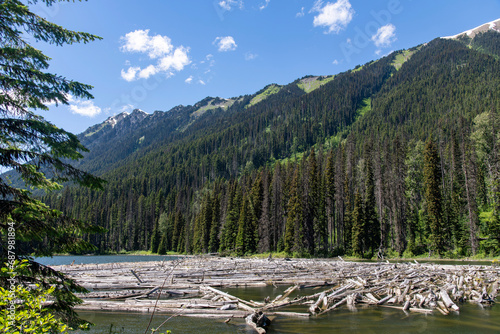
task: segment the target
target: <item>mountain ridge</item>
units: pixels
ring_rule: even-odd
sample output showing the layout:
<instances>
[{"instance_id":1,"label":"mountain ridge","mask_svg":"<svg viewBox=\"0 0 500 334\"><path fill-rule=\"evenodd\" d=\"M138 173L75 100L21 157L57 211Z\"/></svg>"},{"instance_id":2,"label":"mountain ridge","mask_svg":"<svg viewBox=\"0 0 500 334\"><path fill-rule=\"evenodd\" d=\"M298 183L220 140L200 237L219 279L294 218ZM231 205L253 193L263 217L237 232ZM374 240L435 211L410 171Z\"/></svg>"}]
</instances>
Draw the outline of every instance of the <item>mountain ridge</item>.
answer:
<instances>
[{"instance_id":1,"label":"mountain ridge","mask_svg":"<svg viewBox=\"0 0 500 334\"><path fill-rule=\"evenodd\" d=\"M363 200L370 189L375 189L377 207L372 210L380 223L383 247L394 249L401 254L407 248L416 255L427 251L429 229L424 229L422 179L424 141L435 138L442 161L442 192L447 202L442 212L450 228L445 232L449 249L477 247L476 238L469 246L460 243L467 238L465 203L450 205L451 201L466 201L460 193L464 185L463 167L469 175L484 175L483 180L492 174L475 166L487 166L480 161L459 165L480 158L467 156L473 146L468 140L477 120L500 107L500 34L489 29L469 39L436 39L407 50L402 50L341 73L308 93L298 83L316 82L318 77L303 78L286 85L268 85L256 93L234 98L226 109L222 107L229 99L208 97L191 106L178 106L167 112L157 111L134 123L124 118L113 127L108 126L97 135L102 146L90 141L94 136L82 138L94 146L78 167L97 173L109 182L103 193L68 186L62 193L44 198L50 205L96 223L109 231L105 236L96 236L94 242L100 251L128 249L159 249L154 236L165 239L167 249L185 252L234 251L239 229L259 244L249 247L247 252L284 250L307 250L308 254L325 254L324 239L314 231L325 232L324 220L328 215L330 250L335 246L340 253L351 251L354 213L363 214L364 210L354 211L355 198ZM326 184L336 191L317 204L310 204L311 195L327 194ZM478 180L470 187L487 195L486 186L492 182ZM489 202L481 199L480 208L485 212L490 211ZM252 100L259 95L264 98L248 108ZM490 232L483 221L482 238ZM293 244L293 240L305 240L303 244ZM285 230L298 231L285 236ZM243 229L251 225L254 232ZM298 225L285 227L291 221ZM215 243L209 248L208 240Z\"/></svg>"},{"instance_id":2,"label":"mountain ridge","mask_svg":"<svg viewBox=\"0 0 500 334\"><path fill-rule=\"evenodd\" d=\"M447 39L456 39L464 35L465 35L470 38L474 38L478 33L484 32L490 30L497 31L495 32L500 32L500 18L481 25L452 36L441 37Z\"/></svg>"},{"instance_id":3,"label":"mountain ridge","mask_svg":"<svg viewBox=\"0 0 500 334\"><path fill-rule=\"evenodd\" d=\"M237 97L228 98L218 97L207 97L191 105L186 106L180 105L164 112L177 111L181 108L194 108L190 116L197 117L205 113L206 111L220 108L228 110L234 102L241 102L245 96L252 97L245 107L247 108L266 99L270 95L272 95L277 92L283 87L295 84L307 94L320 87L324 84L335 78L335 75L318 75L320 76L307 75L290 83L285 85L269 84L260 90L253 94L247 95L241 95ZM103 122L93 125L81 133L80 136L89 137L102 130L109 124L113 129L116 124L121 122L139 109L135 109L131 114L124 112L111 116ZM500 18L455 35L442 37L444 39L457 39L466 36L472 39L477 35L486 31L491 31L500 32ZM189 121L180 128L184 130L193 122ZM141 110L145 115L139 122L151 114L146 113ZM394 65L400 67L401 63ZM271 91L270 88L276 88Z\"/></svg>"}]
</instances>

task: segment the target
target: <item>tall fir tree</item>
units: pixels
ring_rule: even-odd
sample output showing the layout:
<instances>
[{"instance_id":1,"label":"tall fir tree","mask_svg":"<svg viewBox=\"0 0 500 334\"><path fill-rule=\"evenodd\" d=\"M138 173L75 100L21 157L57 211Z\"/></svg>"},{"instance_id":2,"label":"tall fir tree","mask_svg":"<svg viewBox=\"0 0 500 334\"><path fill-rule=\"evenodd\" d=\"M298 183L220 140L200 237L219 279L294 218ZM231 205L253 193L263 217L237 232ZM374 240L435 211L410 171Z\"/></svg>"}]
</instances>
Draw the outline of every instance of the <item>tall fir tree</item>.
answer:
<instances>
[{"instance_id":1,"label":"tall fir tree","mask_svg":"<svg viewBox=\"0 0 500 334\"><path fill-rule=\"evenodd\" d=\"M270 215L270 233L273 235L270 239L270 247L273 251L277 250L282 251L281 247L278 247L279 244L284 246L284 236L286 217L284 205L284 186L282 176L282 165L278 162L275 167L271 183L270 206L271 204Z\"/></svg>"},{"instance_id":2,"label":"tall fir tree","mask_svg":"<svg viewBox=\"0 0 500 334\"><path fill-rule=\"evenodd\" d=\"M356 191L354 201L354 205L352 210L349 214L352 227L351 236L352 234L351 243L352 241L351 247L353 255L363 257L364 255L366 236L366 230L364 218L362 200L359 191Z\"/></svg>"},{"instance_id":3,"label":"tall fir tree","mask_svg":"<svg viewBox=\"0 0 500 334\"><path fill-rule=\"evenodd\" d=\"M50 307L44 306L45 310L61 318L71 325L76 326L84 322L71 308L82 301L72 293L86 291L73 281L56 271L37 262L33 257L51 256L55 253L79 253L97 250L90 242L98 239L88 237L88 233L104 232L86 220L78 221L60 211L51 208L32 196L31 190L37 189L48 192L61 189L63 183L71 182L96 189L101 189L105 182L73 166L69 161L83 158L82 152L87 151L75 135L57 127L35 113L38 109L48 111L48 104L69 104L70 97L85 99L91 99L91 86L67 79L63 76L48 72L50 58L37 48L44 43L60 46L76 43L88 43L101 38L92 34L67 30L35 13L37 1L50 7L56 0L30 1L9 0L0 2L0 116L0 167L2 171L11 170L17 172L24 182L24 187L8 181L2 176L0 182L0 264L9 263L12 271L14 267L14 260L28 260L27 272L18 276L18 284L31 287L38 285L39 294L43 294L50 290L52 300ZM7 236L14 234L17 247L14 252L7 242ZM0 278L0 286L8 287L8 275L2 274Z\"/></svg>"},{"instance_id":4,"label":"tall fir tree","mask_svg":"<svg viewBox=\"0 0 500 334\"><path fill-rule=\"evenodd\" d=\"M336 204L335 199L336 195L335 178L335 168L334 153L331 149L327 157L327 163L325 169L325 175L324 179L325 189L325 211L327 224L328 236L328 241L330 250L332 250L337 229L336 228L336 219L335 221L336 213Z\"/></svg>"},{"instance_id":5,"label":"tall fir tree","mask_svg":"<svg viewBox=\"0 0 500 334\"><path fill-rule=\"evenodd\" d=\"M442 182L441 165L437 147L432 136L427 141L424 152L424 166L423 173L424 193L426 209L426 219L430 233L429 235L430 249L440 255L442 255L444 251L444 243L443 232L444 230L442 212L442 201L441 186Z\"/></svg>"},{"instance_id":6,"label":"tall fir tree","mask_svg":"<svg viewBox=\"0 0 500 334\"><path fill-rule=\"evenodd\" d=\"M249 201L247 196L248 195L244 194L242 200L240 213L238 223L238 228L235 245L236 247L236 253L239 257L249 253L252 253L252 240L253 231L251 230L252 224L252 214Z\"/></svg>"},{"instance_id":7,"label":"tall fir tree","mask_svg":"<svg viewBox=\"0 0 500 334\"><path fill-rule=\"evenodd\" d=\"M258 222L258 235L259 233L258 241L258 252L260 253L269 252L273 250L273 246L274 234L277 232L271 224L271 216L270 187L269 183L270 181L270 172L266 167L262 173L262 186L263 192L261 208L260 218Z\"/></svg>"},{"instance_id":8,"label":"tall fir tree","mask_svg":"<svg viewBox=\"0 0 500 334\"><path fill-rule=\"evenodd\" d=\"M214 195L212 206L212 219L210 233L210 238L208 248L208 252L214 253L218 251L219 247L219 241L220 219L220 200L218 195Z\"/></svg>"},{"instance_id":9,"label":"tall fir tree","mask_svg":"<svg viewBox=\"0 0 500 334\"><path fill-rule=\"evenodd\" d=\"M220 252L227 251L234 251L236 246L235 242L238 232L238 224L240 212L241 198L242 194L238 182L233 182L230 186L230 195L228 206L225 224L224 224L221 237L219 250Z\"/></svg>"},{"instance_id":10,"label":"tall fir tree","mask_svg":"<svg viewBox=\"0 0 500 334\"><path fill-rule=\"evenodd\" d=\"M365 149L365 195L363 208L364 226L365 226L366 250L369 250L372 255L379 246L380 242L380 225L376 211L375 186L373 169L371 144L368 144Z\"/></svg>"},{"instance_id":11,"label":"tall fir tree","mask_svg":"<svg viewBox=\"0 0 500 334\"><path fill-rule=\"evenodd\" d=\"M299 183L300 177L298 165L295 169L290 189L290 195L287 207L287 216L284 241L284 251L291 254L293 251L302 252L304 249L303 242L304 244L303 227L302 228L303 220L303 215L300 185Z\"/></svg>"}]
</instances>

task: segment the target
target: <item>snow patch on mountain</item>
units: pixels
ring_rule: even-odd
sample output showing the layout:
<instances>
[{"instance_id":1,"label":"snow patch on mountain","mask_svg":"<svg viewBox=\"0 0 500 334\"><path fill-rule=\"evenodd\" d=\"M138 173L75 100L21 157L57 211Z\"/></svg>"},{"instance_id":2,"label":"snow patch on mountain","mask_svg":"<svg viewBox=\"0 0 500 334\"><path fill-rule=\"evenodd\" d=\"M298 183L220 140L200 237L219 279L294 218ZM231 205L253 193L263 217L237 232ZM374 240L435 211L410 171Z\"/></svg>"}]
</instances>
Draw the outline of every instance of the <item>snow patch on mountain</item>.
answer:
<instances>
[{"instance_id":1,"label":"snow patch on mountain","mask_svg":"<svg viewBox=\"0 0 500 334\"><path fill-rule=\"evenodd\" d=\"M499 19L483 24L477 27L458 34L456 35L444 37L442 38L447 39L455 39L465 34L470 38L474 38L478 33L483 32L490 30L500 32L500 19Z\"/></svg>"}]
</instances>

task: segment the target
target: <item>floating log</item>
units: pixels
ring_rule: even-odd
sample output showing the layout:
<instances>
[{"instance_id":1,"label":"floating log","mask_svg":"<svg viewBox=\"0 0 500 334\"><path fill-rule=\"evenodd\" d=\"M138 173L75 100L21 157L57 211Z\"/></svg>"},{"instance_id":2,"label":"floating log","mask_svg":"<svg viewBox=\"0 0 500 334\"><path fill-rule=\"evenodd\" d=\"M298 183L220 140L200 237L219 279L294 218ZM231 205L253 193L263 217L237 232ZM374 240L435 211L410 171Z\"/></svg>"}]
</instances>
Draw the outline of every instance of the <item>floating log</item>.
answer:
<instances>
[{"instance_id":1,"label":"floating log","mask_svg":"<svg viewBox=\"0 0 500 334\"><path fill-rule=\"evenodd\" d=\"M325 292L321 293L318 299L315 303L310 306L309 310L311 314L316 314L317 311L319 311L319 304L324 301L322 300L327 297L326 296Z\"/></svg>"},{"instance_id":2,"label":"floating log","mask_svg":"<svg viewBox=\"0 0 500 334\"><path fill-rule=\"evenodd\" d=\"M459 307L451 300L448 294L445 290L442 289L440 292L441 297L446 307L451 309L454 311L459 311Z\"/></svg>"},{"instance_id":3,"label":"floating log","mask_svg":"<svg viewBox=\"0 0 500 334\"><path fill-rule=\"evenodd\" d=\"M270 319L263 313L261 312L255 312L255 313L248 315L245 319L246 323L256 330L256 332L260 334L264 334L266 333L266 329L265 328L269 326L271 323Z\"/></svg>"}]
</instances>

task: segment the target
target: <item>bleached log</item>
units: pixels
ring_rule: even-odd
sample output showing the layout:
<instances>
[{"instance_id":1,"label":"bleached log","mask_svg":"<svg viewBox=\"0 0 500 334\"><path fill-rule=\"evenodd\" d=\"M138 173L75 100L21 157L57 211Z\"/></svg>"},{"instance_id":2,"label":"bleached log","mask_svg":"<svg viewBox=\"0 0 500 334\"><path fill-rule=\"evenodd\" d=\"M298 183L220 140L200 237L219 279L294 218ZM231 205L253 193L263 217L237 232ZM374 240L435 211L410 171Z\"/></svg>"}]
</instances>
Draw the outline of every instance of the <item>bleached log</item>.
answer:
<instances>
[{"instance_id":1,"label":"bleached log","mask_svg":"<svg viewBox=\"0 0 500 334\"><path fill-rule=\"evenodd\" d=\"M349 289L350 289L356 285L351 283L346 285L345 285L329 294L329 295L326 297L330 299L331 298Z\"/></svg>"},{"instance_id":2,"label":"bleached log","mask_svg":"<svg viewBox=\"0 0 500 334\"><path fill-rule=\"evenodd\" d=\"M346 303L347 303L347 298L349 297L346 297L344 298L340 301L335 304L329 308L321 312L319 315L321 315L330 311Z\"/></svg>"},{"instance_id":3,"label":"bleached log","mask_svg":"<svg viewBox=\"0 0 500 334\"><path fill-rule=\"evenodd\" d=\"M256 304L244 300L226 293L212 287L208 286L203 286L199 289L210 291L225 297L230 298L244 304L255 307L259 307L259 305L254 305Z\"/></svg>"},{"instance_id":4,"label":"bleached log","mask_svg":"<svg viewBox=\"0 0 500 334\"><path fill-rule=\"evenodd\" d=\"M290 312L281 312L277 311L279 312L267 312L266 314L270 315L268 316L274 315L278 316L291 317L300 317L298 318L310 317L311 315L310 313L306 313Z\"/></svg>"},{"instance_id":5,"label":"bleached log","mask_svg":"<svg viewBox=\"0 0 500 334\"><path fill-rule=\"evenodd\" d=\"M374 303L377 304L380 302L374 295L373 297L373 294L369 292L370 293L366 293L365 296Z\"/></svg>"},{"instance_id":6,"label":"bleached log","mask_svg":"<svg viewBox=\"0 0 500 334\"><path fill-rule=\"evenodd\" d=\"M453 302L446 291L447 290L441 289L440 294L443 301L446 307L453 310L454 311L459 311L459 307Z\"/></svg>"},{"instance_id":7,"label":"bleached log","mask_svg":"<svg viewBox=\"0 0 500 334\"><path fill-rule=\"evenodd\" d=\"M257 310L241 302L238 302L238 308L241 309L254 313Z\"/></svg>"},{"instance_id":8,"label":"bleached log","mask_svg":"<svg viewBox=\"0 0 500 334\"><path fill-rule=\"evenodd\" d=\"M436 309L442 313L444 315L448 315L449 313L449 312L444 303L440 300L438 302L437 300L437 305Z\"/></svg>"},{"instance_id":9,"label":"bleached log","mask_svg":"<svg viewBox=\"0 0 500 334\"><path fill-rule=\"evenodd\" d=\"M382 305L388 301L390 299L394 297L391 295L389 295L385 297L380 300L377 304L378 305Z\"/></svg>"},{"instance_id":10,"label":"bleached log","mask_svg":"<svg viewBox=\"0 0 500 334\"><path fill-rule=\"evenodd\" d=\"M321 293L318 299L315 303L310 306L309 311L313 315L317 313L318 310L319 312L319 305L323 300L324 297L326 297L326 295L324 291L323 293Z\"/></svg>"},{"instance_id":11,"label":"bleached log","mask_svg":"<svg viewBox=\"0 0 500 334\"><path fill-rule=\"evenodd\" d=\"M434 313L432 309L416 308L410 307L409 310L410 312L414 312L428 314ZM403 307L398 306L384 305L380 305L381 307L388 308L403 310Z\"/></svg>"}]
</instances>

